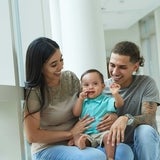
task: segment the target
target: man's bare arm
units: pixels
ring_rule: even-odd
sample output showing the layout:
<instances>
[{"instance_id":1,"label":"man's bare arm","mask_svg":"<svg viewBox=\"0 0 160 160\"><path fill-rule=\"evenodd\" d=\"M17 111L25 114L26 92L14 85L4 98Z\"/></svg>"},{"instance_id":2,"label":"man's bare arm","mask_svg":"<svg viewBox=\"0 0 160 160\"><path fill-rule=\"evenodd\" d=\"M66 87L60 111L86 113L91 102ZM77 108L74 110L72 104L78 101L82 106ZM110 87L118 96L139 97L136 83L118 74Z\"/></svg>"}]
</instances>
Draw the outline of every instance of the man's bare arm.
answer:
<instances>
[{"instance_id":1,"label":"man's bare arm","mask_svg":"<svg viewBox=\"0 0 160 160\"><path fill-rule=\"evenodd\" d=\"M142 124L147 124L152 126L154 124L156 115L157 107L157 103L153 102L143 102L142 105L142 114L137 116L134 116L135 120L134 121L134 126L136 126Z\"/></svg>"}]
</instances>

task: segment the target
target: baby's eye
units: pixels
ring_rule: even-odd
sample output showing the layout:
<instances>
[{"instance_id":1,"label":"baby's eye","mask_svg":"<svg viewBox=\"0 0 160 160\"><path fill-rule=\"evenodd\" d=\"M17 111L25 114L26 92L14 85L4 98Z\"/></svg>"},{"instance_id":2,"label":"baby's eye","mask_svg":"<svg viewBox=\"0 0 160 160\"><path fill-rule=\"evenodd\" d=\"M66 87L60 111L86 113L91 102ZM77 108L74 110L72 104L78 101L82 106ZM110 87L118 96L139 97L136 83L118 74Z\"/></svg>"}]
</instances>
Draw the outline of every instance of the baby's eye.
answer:
<instances>
[{"instance_id":1,"label":"baby's eye","mask_svg":"<svg viewBox=\"0 0 160 160\"><path fill-rule=\"evenodd\" d=\"M84 87L86 87L90 85L86 83L87 84L83 84Z\"/></svg>"}]
</instances>

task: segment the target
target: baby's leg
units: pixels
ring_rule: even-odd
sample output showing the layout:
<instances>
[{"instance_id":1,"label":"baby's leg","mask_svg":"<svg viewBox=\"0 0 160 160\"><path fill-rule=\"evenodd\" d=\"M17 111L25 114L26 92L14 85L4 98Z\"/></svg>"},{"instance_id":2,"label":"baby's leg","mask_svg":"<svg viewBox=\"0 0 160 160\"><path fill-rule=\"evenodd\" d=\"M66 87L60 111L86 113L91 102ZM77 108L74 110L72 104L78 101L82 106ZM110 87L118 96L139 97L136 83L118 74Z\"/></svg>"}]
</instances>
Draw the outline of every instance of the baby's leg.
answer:
<instances>
[{"instance_id":1,"label":"baby's leg","mask_svg":"<svg viewBox=\"0 0 160 160\"><path fill-rule=\"evenodd\" d=\"M103 138L103 141L105 148L107 154L108 160L114 160L115 148L115 146L112 146L111 141L108 145L107 143L108 133L106 133Z\"/></svg>"},{"instance_id":2,"label":"baby's leg","mask_svg":"<svg viewBox=\"0 0 160 160\"><path fill-rule=\"evenodd\" d=\"M82 149L86 148L87 140L88 142L87 135L83 134L84 135L76 136L74 138L74 144L81 149Z\"/></svg>"}]
</instances>

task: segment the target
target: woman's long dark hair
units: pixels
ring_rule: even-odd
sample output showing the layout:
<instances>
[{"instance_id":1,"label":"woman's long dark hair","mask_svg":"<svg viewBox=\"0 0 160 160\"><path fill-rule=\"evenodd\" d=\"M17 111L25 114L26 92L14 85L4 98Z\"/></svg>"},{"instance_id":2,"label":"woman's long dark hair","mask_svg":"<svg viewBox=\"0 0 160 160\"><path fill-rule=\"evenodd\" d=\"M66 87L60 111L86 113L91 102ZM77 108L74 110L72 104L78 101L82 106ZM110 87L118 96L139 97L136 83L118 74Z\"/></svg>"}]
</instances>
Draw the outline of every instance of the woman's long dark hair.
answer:
<instances>
[{"instance_id":1,"label":"woman's long dark hair","mask_svg":"<svg viewBox=\"0 0 160 160\"><path fill-rule=\"evenodd\" d=\"M26 75L25 90L27 90L27 92L25 92L25 96L27 109L30 115L31 114L38 112L39 110L32 113L30 113L27 103L31 90L34 87L38 87L40 88L42 103L41 101L41 106L40 110L43 107L44 103L44 78L42 72L42 68L44 63L55 53L58 48L59 50L59 45L54 41L48 38L44 37L40 37L31 42L29 46L28 47L26 55Z\"/></svg>"}]
</instances>

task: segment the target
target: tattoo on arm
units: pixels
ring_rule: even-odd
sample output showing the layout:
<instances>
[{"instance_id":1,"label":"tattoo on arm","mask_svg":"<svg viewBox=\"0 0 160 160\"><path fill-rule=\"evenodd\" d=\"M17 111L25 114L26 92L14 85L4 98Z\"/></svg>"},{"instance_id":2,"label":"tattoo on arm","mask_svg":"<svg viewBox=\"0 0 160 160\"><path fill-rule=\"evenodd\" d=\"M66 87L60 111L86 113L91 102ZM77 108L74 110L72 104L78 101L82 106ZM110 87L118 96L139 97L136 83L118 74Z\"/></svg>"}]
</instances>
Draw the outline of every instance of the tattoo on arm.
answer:
<instances>
[{"instance_id":1,"label":"tattoo on arm","mask_svg":"<svg viewBox=\"0 0 160 160\"><path fill-rule=\"evenodd\" d=\"M155 120L157 107L157 103L153 102L143 102L142 105L142 111L141 109L142 114L137 116L135 116L135 118L134 125L136 126L140 124L148 124L152 126L154 124Z\"/></svg>"}]
</instances>

